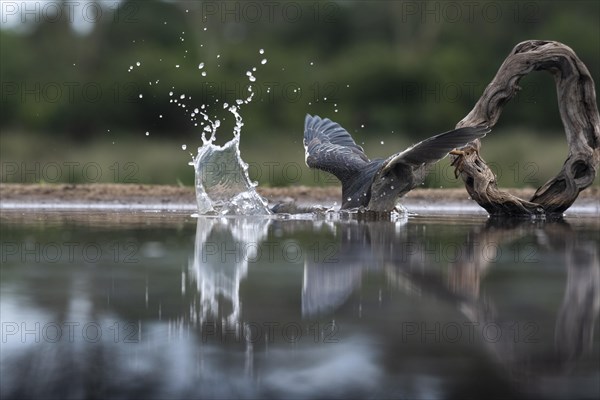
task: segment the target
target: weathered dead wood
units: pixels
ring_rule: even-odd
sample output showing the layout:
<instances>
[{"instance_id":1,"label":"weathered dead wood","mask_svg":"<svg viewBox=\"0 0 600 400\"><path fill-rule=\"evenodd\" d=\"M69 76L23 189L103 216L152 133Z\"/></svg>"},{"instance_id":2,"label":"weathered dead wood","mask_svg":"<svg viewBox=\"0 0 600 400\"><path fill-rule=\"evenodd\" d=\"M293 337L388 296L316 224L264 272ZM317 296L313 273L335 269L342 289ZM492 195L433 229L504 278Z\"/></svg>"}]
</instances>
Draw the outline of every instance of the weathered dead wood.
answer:
<instances>
[{"instance_id":1,"label":"weathered dead wood","mask_svg":"<svg viewBox=\"0 0 600 400\"><path fill-rule=\"evenodd\" d=\"M600 161L600 121L593 80L586 67L570 48L560 42L531 40L518 44L504 61L496 75L470 113L455 126L459 127L483 125L494 126L500 117L503 107L516 93L519 89L518 83L522 77L531 72L545 70L553 75L556 84L559 108L569 147L569 154L559 174L538 189L530 200L526 201L501 190L497 187L496 177L479 154L481 144L479 140L472 142L459 151L453 153L453 163L464 182L466 189L472 198L492 215L516 216L561 214L571 206L580 192L592 184L596 175Z\"/></svg>"}]
</instances>

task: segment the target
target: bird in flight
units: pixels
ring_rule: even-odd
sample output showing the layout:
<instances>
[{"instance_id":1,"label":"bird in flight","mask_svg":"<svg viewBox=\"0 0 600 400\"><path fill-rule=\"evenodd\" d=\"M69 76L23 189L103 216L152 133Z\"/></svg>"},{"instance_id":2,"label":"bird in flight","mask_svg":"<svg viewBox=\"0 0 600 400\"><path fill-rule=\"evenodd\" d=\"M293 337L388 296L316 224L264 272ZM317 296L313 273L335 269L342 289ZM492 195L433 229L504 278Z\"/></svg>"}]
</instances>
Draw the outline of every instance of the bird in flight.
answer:
<instances>
[{"instance_id":1,"label":"bird in flight","mask_svg":"<svg viewBox=\"0 0 600 400\"><path fill-rule=\"evenodd\" d=\"M328 172L337 177L342 182L342 209L350 209L362 206L371 211L388 212L394 210L400 197L422 183L428 171L428 167L446 156L453 149L464 146L473 140L484 137L491 130L486 126L460 128L431 137L385 159L369 160L362 147L356 144L349 133L337 123L328 119L306 114L304 132L305 161L308 167Z\"/></svg>"}]
</instances>

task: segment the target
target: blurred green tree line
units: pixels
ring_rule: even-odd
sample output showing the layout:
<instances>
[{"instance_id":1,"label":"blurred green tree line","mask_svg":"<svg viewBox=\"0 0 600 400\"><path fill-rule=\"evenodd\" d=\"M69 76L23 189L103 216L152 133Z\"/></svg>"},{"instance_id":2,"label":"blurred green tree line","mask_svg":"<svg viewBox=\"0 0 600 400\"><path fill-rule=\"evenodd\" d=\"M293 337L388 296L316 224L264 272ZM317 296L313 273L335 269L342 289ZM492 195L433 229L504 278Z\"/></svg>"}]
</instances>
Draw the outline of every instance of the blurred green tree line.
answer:
<instances>
[{"instance_id":1,"label":"blurred green tree line","mask_svg":"<svg viewBox=\"0 0 600 400\"><path fill-rule=\"evenodd\" d=\"M422 138L425 132L435 133L449 129L470 110L510 50L520 41L531 39L558 40L572 47L588 67L597 82L600 77L600 3L595 1L477 1L455 2L431 1L169 1L148 0L101 2L3 2L0 36L2 94L0 128L4 130L36 131L62 138L83 141L110 131L133 136L148 131L153 135L181 138L197 135L201 128L189 117L194 108L207 104L210 116L229 117L223 129L231 129L233 119L221 105L248 96L247 85L253 84L255 96L251 104L243 105L244 129L253 132L243 140L259 143L267 137L283 140L298 137L305 113L321 114L340 121L351 131L377 132L378 137L400 133ZM561 131L554 85L549 74L526 76L517 100L508 106L503 119L545 130ZM250 83L247 71L257 78Z\"/></svg>"}]
</instances>

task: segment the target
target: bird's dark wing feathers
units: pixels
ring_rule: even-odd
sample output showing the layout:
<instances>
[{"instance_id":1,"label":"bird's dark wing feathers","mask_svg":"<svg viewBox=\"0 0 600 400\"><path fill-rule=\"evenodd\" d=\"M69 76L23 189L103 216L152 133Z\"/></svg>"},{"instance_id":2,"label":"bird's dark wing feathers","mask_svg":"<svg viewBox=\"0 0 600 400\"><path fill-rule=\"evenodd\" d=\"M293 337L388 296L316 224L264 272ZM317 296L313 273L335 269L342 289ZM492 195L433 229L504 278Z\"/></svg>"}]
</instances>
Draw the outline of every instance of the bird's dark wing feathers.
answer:
<instances>
[{"instance_id":1,"label":"bird's dark wing feathers","mask_svg":"<svg viewBox=\"0 0 600 400\"><path fill-rule=\"evenodd\" d=\"M359 171L370 162L365 154L362 148L356 144L348 132L339 125L327 118L323 119L317 116L307 115L305 119L304 140L305 154L307 166L325 171L331 173L343 182Z\"/></svg>"},{"instance_id":2,"label":"bird's dark wing feathers","mask_svg":"<svg viewBox=\"0 0 600 400\"><path fill-rule=\"evenodd\" d=\"M383 168L388 169L396 163L401 163L416 166L435 162L445 157L451 150L461 147L474 140L483 137L491 130L485 126L480 126L478 127L469 127L461 128L443 133L424 140L407 149L388 158L385 163Z\"/></svg>"}]
</instances>

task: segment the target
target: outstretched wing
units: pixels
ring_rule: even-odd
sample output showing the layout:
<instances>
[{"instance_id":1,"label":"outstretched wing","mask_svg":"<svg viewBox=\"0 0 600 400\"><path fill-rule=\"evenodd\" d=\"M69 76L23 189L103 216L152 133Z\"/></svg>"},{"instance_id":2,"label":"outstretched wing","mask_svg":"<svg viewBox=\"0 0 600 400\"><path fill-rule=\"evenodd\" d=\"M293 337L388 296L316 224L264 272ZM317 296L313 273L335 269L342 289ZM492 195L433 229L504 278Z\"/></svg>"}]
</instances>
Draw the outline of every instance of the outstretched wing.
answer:
<instances>
[{"instance_id":1,"label":"outstretched wing","mask_svg":"<svg viewBox=\"0 0 600 400\"><path fill-rule=\"evenodd\" d=\"M305 155L305 159L307 166L325 171L333 174L343 183L357 173L361 171L370 161L361 147L356 144L348 132L338 124L327 118L323 119L317 116L312 116L307 114L305 120L304 139Z\"/></svg>"},{"instance_id":2,"label":"outstretched wing","mask_svg":"<svg viewBox=\"0 0 600 400\"><path fill-rule=\"evenodd\" d=\"M425 164L433 163L443 158L452 150L456 148L461 147L474 140L485 136L491 130L486 126L480 126L478 127L469 127L461 128L443 133L424 140L412 146L407 149L388 158L385 162L383 170L387 170L397 163L401 163L414 166L419 166Z\"/></svg>"}]
</instances>

